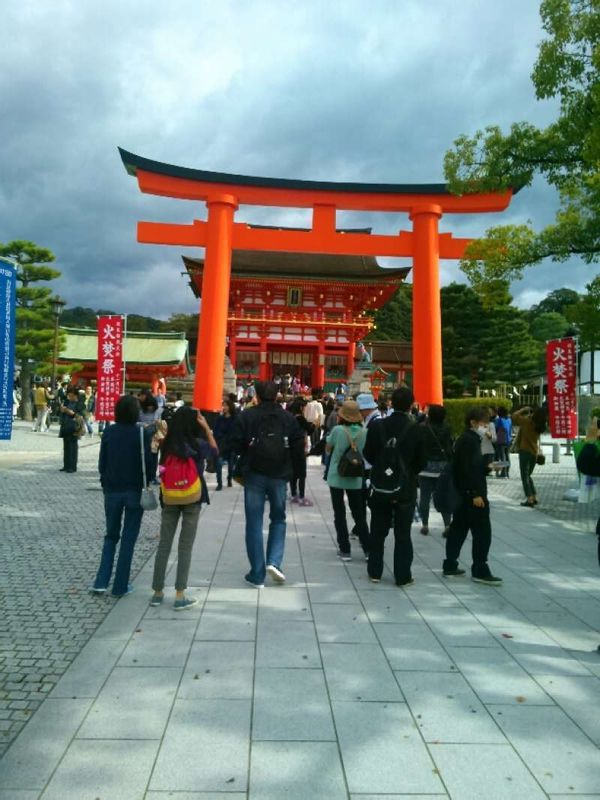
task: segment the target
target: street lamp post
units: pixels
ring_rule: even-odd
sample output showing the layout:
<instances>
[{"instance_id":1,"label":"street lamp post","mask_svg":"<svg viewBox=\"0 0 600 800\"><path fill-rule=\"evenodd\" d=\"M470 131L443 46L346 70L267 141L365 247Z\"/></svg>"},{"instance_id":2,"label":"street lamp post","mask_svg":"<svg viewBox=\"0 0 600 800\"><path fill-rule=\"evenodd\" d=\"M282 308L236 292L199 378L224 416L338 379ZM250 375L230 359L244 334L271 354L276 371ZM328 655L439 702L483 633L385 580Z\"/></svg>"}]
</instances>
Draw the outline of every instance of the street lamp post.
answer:
<instances>
[{"instance_id":1,"label":"street lamp post","mask_svg":"<svg viewBox=\"0 0 600 800\"><path fill-rule=\"evenodd\" d=\"M56 384L58 349L58 342L59 320L61 314L66 303L58 296L51 299L51 309L55 319L54 347L53 356L52 387L53 392L56 388Z\"/></svg>"}]
</instances>

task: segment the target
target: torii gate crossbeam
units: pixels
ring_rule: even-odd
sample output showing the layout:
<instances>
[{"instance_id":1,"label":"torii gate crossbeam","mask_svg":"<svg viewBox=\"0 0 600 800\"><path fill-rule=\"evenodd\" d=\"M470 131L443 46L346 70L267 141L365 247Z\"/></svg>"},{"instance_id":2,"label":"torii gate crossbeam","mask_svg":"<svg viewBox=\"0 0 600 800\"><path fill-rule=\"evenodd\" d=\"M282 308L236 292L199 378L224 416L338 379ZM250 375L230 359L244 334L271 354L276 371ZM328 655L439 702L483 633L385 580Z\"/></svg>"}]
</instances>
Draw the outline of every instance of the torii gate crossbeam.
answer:
<instances>
[{"instance_id":1,"label":"torii gate crossbeam","mask_svg":"<svg viewBox=\"0 0 600 800\"><path fill-rule=\"evenodd\" d=\"M482 213L503 211L509 206L514 190L458 196L451 194L445 184L365 184L320 182L256 177L201 171L149 160L120 149L121 158L129 174L136 176L141 192L163 196L204 201L208 210L206 221L195 220L189 225L149 222L138 222L138 242L206 248L205 256L194 393L194 404L204 411L218 411L222 402L224 360L232 249L405 257L413 258L413 390L417 401L422 404L442 402L442 366L439 258L460 259L470 239L454 239L451 234L439 232L439 220L444 213ZM256 228L233 221L238 205L312 208L312 228L308 231ZM337 210L408 213L413 231L401 231L396 236L341 232L336 229ZM202 380L198 367L202 364Z\"/></svg>"}]
</instances>

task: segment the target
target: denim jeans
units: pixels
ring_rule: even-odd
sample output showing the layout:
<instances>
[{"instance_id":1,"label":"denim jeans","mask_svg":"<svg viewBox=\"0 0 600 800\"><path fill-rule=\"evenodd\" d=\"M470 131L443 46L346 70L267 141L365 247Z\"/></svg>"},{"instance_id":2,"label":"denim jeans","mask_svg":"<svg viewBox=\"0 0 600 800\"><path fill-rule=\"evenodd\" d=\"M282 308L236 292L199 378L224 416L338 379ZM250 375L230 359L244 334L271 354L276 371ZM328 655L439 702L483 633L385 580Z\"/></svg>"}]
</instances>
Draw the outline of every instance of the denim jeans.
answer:
<instances>
[{"instance_id":1,"label":"denim jeans","mask_svg":"<svg viewBox=\"0 0 600 800\"><path fill-rule=\"evenodd\" d=\"M286 530L286 479L274 478L250 471L245 477L244 496L246 523L245 537L247 553L250 564L250 580L260 584L264 582L267 564L280 568L283 560ZM265 560L263 536L263 519L265 500L269 500L269 527Z\"/></svg>"},{"instance_id":2,"label":"denim jeans","mask_svg":"<svg viewBox=\"0 0 600 800\"><path fill-rule=\"evenodd\" d=\"M143 512L140 503L141 492L135 491L126 491L122 492L105 492L104 497L106 524L106 533L99 567L94 584L95 589L106 589L110 581L117 545L121 539L112 591L112 595L121 595L126 593L129 581L132 558L135 544L139 533Z\"/></svg>"},{"instance_id":3,"label":"denim jeans","mask_svg":"<svg viewBox=\"0 0 600 800\"><path fill-rule=\"evenodd\" d=\"M196 535L201 506L200 502L187 505L163 505L161 516L160 539L155 560L152 587L155 592L162 592L164 587L166 569L178 523L181 518L181 529L178 542L178 553L175 586L176 591L183 591L187 588L187 584L190 568L192 549Z\"/></svg>"},{"instance_id":4,"label":"denim jeans","mask_svg":"<svg viewBox=\"0 0 600 800\"><path fill-rule=\"evenodd\" d=\"M215 459L215 468L217 485L222 488L222 475L223 465L227 463L227 477L228 485L231 485L232 479L233 457L233 453L230 453L226 456L220 456Z\"/></svg>"},{"instance_id":5,"label":"denim jeans","mask_svg":"<svg viewBox=\"0 0 600 800\"><path fill-rule=\"evenodd\" d=\"M428 527L431 498L436 487L438 478L420 475L418 480L419 484L419 501L418 506L419 512L423 526ZM452 516L451 513L442 510L441 514L445 527L449 527ZM441 468L445 466L445 462L435 462L436 464L436 471L441 472ZM437 468L439 464L439 471Z\"/></svg>"}]
</instances>

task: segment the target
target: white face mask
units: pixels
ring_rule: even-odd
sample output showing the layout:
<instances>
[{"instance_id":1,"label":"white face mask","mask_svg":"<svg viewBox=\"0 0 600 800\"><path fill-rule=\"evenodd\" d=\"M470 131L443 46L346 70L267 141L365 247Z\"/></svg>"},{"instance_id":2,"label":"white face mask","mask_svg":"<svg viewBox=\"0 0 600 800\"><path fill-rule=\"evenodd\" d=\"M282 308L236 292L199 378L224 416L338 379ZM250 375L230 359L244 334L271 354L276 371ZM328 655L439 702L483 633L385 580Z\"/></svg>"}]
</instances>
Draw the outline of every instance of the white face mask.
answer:
<instances>
[{"instance_id":1,"label":"white face mask","mask_svg":"<svg viewBox=\"0 0 600 800\"><path fill-rule=\"evenodd\" d=\"M478 425L477 431L479 434L479 435L483 437L485 435L486 431L486 427L481 425L479 427Z\"/></svg>"}]
</instances>

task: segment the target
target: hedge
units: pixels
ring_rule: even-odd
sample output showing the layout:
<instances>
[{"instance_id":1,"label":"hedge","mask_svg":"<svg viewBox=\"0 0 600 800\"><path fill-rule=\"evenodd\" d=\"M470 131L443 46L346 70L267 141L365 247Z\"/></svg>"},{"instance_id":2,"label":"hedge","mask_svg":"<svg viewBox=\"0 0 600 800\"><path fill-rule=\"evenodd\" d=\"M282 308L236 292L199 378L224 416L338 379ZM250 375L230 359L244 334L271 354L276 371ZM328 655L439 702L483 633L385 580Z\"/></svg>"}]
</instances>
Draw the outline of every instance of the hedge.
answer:
<instances>
[{"instance_id":1,"label":"hedge","mask_svg":"<svg viewBox=\"0 0 600 800\"><path fill-rule=\"evenodd\" d=\"M446 420L451 429L453 436L458 436L465 428L464 420L467 412L474 407L482 407L487 408L491 407L504 406L510 412L512 408L512 403L511 399L505 398L500 399L487 397L474 397L470 398L447 399L442 402L446 411Z\"/></svg>"}]
</instances>

